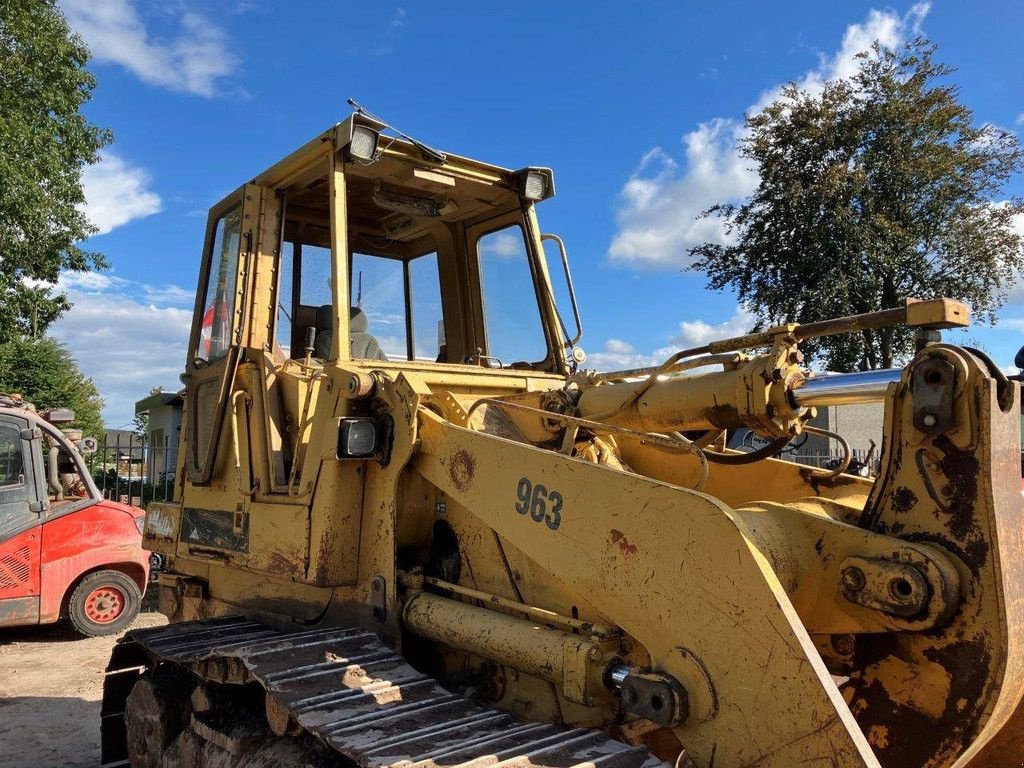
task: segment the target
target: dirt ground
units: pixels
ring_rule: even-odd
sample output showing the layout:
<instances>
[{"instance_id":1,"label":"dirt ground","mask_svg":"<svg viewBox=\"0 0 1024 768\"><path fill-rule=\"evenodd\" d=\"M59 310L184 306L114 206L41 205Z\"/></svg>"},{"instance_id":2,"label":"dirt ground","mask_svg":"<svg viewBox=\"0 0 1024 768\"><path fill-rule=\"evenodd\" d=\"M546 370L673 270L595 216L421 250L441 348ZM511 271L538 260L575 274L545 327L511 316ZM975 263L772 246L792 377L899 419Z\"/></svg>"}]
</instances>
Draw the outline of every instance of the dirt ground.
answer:
<instances>
[{"instance_id":1,"label":"dirt ground","mask_svg":"<svg viewBox=\"0 0 1024 768\"><path fill-rule=\"evenodd\" d=\"M0 630L0 768L20 766L66 766L70 768L95 768L99 763L99 716L104 670L116 637L80 639L66 624L32 628ZM160 613L143 613L135 622L134 627L156 626L167 621Z\"/></svg>"}]
</instances>

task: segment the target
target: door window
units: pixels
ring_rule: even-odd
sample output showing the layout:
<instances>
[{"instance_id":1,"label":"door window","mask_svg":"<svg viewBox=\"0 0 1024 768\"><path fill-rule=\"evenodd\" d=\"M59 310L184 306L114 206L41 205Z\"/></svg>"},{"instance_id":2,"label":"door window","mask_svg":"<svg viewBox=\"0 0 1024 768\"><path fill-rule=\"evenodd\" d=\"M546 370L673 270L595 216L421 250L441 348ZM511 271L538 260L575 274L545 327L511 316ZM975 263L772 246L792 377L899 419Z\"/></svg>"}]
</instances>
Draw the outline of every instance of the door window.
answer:
<instances>
[{"instance_id":1,"label":"door window","mask_svg":"<svg viewBox=\"0 0 1024 768\"><path fill-rule=\"evenodd\" d=\"M201 321L199 346L195 357L207 361L213 361L223 357L231 345L231 332L235 307L236 287L241 227L241 206L233 209L219 219L215 228L205 295L205 305Z\"/></svg>"},{"instance_id":2,"label":"door window","mask_svg":"<svg viewBox=\"0 0 1024 768\"><path fill-rule=\"evenodd\" d=\"M0 487L9 487L24 484L25 479L23 449L20 431L12 426L0 424Z\"/></svg>"},{"instance_id":3,"label":"door window","mask_svg":"<svg viewBox=\"0 0 1024 768\"><path fill-rule=\"evenodd\" d=\"M291 356L293 325L293 275L295 246L292 242L284 241L279 261L279 281L277 297L278 304L277 311L275 358L286 358ZM280 350L279 355L276 350Z\"/></svg>"},{"instance_id":4,"label":"door window","mask_svg":"<svg viewBox=\"0 0 1024 768\"><path fill-rule=\"evenodd\" d=\"M517 362L537 362L545 360L548 353L523 229L517 224L480 236L477 247L487 345L486 354L497 358L505 365Z\"/></svg>"}]
</instances>

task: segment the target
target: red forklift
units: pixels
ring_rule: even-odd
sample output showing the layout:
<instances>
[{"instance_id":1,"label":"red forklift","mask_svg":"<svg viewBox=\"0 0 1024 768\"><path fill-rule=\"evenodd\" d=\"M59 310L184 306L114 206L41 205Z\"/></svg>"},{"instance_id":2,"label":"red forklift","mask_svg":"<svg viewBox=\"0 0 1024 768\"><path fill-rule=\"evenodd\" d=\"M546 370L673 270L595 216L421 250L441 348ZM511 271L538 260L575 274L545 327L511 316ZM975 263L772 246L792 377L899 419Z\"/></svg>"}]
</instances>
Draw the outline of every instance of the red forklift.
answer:
<instances>
[{"instance_id":1,"label":"red forklift","mask_svg":"<svg viewBox=\"0 0 1024 768\"><path fill-rule=\"evenodd\" d=\"M84 455L97 449L95 438L83 438L81 431L59 428L75 420L71 410L57 409L41 413L18 396L0 395L0 627L48 624L66 618L78 633L88 636L113 635L128 626L138 614L149 577L151 555L140 546L145 511L139 508L102 498L86 466Z\"/></svg>"}]
</instances>

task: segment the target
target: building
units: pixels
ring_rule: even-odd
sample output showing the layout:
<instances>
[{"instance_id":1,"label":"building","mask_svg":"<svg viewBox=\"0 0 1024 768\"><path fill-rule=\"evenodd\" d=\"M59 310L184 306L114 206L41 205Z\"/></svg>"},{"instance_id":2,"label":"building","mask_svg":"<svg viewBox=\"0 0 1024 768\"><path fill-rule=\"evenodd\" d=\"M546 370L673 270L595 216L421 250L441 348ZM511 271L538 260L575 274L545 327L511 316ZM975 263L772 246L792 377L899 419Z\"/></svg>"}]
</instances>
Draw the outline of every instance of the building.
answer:
<instances>
[{"instance_id":1,"label":"building","mask_svg":"<svg viewBox=\"0 0 1024 768\"><path fill-rule=\"evenodd\" d=\"M150 483L160 483L169 475L173 477L181 428L183 400L182 393L155 392L136 402L135 411L137 416L145 415L147 419L145 442L147 446L146 457L146 475Z\"/></svg>"},{"instance_id":2,"label":"building","mask_svg":"<svg viewBox=\"0 0 1024 768\"><path fill-rule=\"evenodd\" d=\"M106 429L104 435L104 441L100 447L99 456L95 459L102 464L105 471L113 469L119 478L138 478L143 474L144 452L144 445L142 440L133 430L117 429Z\"/></svg>"}]
</instances>

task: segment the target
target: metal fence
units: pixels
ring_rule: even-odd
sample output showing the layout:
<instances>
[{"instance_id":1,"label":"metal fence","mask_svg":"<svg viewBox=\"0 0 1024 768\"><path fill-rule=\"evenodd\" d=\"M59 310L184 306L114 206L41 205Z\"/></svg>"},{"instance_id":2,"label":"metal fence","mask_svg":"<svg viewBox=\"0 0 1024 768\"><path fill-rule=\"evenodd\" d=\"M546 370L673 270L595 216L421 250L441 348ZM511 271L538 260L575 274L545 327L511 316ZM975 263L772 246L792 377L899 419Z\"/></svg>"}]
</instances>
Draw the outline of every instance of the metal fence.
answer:
<instances>
[{"instance_id":1,"label":"metal fence","mask_svg":"<svg viewBox=\"0 0 1024 768\"><path fill-rule=\"evenodd\" d=\"M841 449L834 448L812 447L807 446L808 436L805 432L803 437L798 439L779 454L778 458L819 468L832 469L838 466L846 456ZM875 449L852 448L850 466L846 471L872 477L877 476L880 470L880 452L877 445ZM747 431L732 446L740 450L751 451L763 448L769 445L769 441L756 435L751 431Z\"/></svg>"},{"instance_id":2,"label":"metal fence","mask_svg":"<svg viewBox=\"0 0 1024 768\"><path fill-rule=\"evenodd\" d=\"M90 473L104 498L142 506L153 500L168 500L173 497L178 448L177 442L167 437L152 443L143 436L132 433L119 433L103 437L96 452L86 457Z\"/></svg>"},{"instance_id":3,"label":"metal fence","mask_svg":"<svg viewBox=\"0 0 1024 768\"><path fill-rule=\"evenodd\" d=\"M843 459L845 455L842 451L818 449L800 449L793 452L785 452L779 457L795 462L821 468L832 468L838 465ZM851 468L856 465L865 466L869 477L876 477L880 470L880 461L877 449L873 452L866 449L851 449Z\"/></svg>"}]
</instances>

